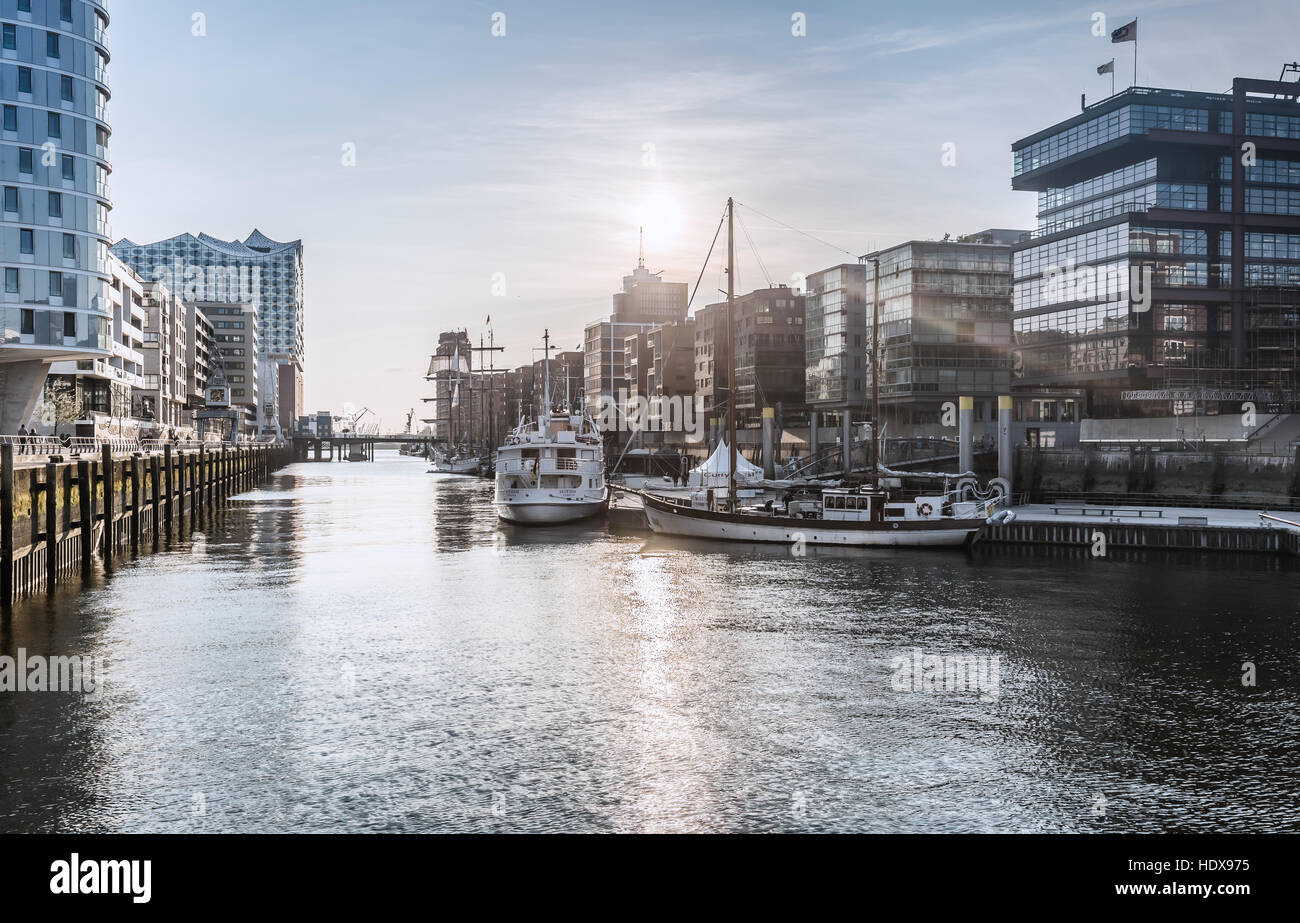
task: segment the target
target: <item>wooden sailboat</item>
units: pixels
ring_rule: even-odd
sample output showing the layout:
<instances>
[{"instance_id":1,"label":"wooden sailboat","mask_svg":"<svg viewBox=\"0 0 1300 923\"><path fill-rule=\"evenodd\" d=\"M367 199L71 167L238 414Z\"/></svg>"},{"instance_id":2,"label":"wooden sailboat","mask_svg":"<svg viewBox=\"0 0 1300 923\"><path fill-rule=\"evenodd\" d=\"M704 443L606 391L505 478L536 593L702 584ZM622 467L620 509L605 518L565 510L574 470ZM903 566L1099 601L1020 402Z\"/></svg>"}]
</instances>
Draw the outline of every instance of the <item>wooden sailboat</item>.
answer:
<instances>
[{"instance_id":1,"label":"wooden sailboat","mask_svg":"<svg viewBox=\"0 0 1300 923\"><path fill-rule=\"evenodd\" d=\"M951 547L965 544L983 527L999 498L984 500L966 498L960 490L950 490L947 477L941 490L903 498L899 477L881 475L879 447L879 264L876 260L872 348L872 470L864 486L821 490L819 497L806 494L748 508L739 506L736 487L737 451L735 415L734 250L734 199L727 199L728 246L727 301L728 368L727 441L730 456L728 488L724 498L712 491L683 498L642 491L646 519L653 532L714 540L861 546Z\"/></svg>"}]
</instances>

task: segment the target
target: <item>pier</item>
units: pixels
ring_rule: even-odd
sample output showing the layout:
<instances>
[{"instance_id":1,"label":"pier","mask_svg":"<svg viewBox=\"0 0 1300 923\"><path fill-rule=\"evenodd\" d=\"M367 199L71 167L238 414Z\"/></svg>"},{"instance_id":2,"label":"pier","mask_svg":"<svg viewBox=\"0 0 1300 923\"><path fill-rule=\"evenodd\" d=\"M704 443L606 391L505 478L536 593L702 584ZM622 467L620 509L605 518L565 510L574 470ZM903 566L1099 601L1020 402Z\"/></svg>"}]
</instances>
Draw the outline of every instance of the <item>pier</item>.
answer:
<instances>
[{"instance_id":1,"label":"pier","mask_svg":"<svg viewBox=\"0 0 1300 923\"><path fill-rule=\"evenodd\" d=\"M1066 501L1050 504L1031 504L1011 508L1016 517L1011 523L987 525L977 540L982 543L1092 549L1101 535L1107 549L1201 551L1281 554L1300 557L1300 512L1269 513L1257 510L1194 508Z\"/></svg>"},{"instance_id":2,"label":"pier","mask_svg":"<svg viewBox=\"0 0 1300 923\"><path fill-rule=\"evenodd\" d=\"M376 447L381 444L404 445L420 445L425 456L430 456L435 437L427 434L359 434L351 433L321 436L307 435L296 435L292 437L294 460L303 462L346 461L374 461Z\"/></svg>"},{"instance_id":3,"label":"pier","mask_svg":"<svg viewBox=\"0 0 1300 923\"><path fill-rule=\"evenodd\" d=\"M96 558L109 570L119 555L139 555L142 549L157 548L165 536L185 536L190 529L201 528L232 495L255 487L274 471L293 460L290 448L273 445L135 445L125 442L105 442L95 450L84 446L66 446L61 454L33 454L26 446L0 445L0 608L75 577L87 578L94 570Z\"/></svg>"}]
</instances>

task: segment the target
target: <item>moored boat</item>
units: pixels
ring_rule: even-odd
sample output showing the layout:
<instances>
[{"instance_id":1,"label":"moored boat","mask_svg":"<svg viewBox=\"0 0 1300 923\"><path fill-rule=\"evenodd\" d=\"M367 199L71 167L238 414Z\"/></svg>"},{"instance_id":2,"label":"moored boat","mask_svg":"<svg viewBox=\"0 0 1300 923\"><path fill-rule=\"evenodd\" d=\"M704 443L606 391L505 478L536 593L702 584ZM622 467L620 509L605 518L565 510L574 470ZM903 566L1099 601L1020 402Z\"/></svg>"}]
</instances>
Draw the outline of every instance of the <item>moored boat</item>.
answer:
<instances>
[{"instance_id":1,"label":"moored boat","mask_svg":"<svg viewBox=\"0 0 1300 923\"><path fill-rule=\"evenodd\" d=\"M601 513L608 502L608 490L605 484L601 436L593 420L581 411L551 413L549 394L549 366L547 362L547 374L544 386L545 408L536 421L523 423L508 435L496 452L494 505L501 520L522 524L555 524L579 520ZM548 331L545 338L549 356L549 335Z\"/></svg>"},{"instance_id":2,"label":"moored boat","mask_svg":"<svg viewBox=\"0 0 1300 923\"><path fill-rule=\"evenodd\" d=\"M706 491L697 490L686 497L665 495L651 490L641 491L647 523L655 533L727 541L798 543L818 545L944 547L962 546L979 532L1002 498L1000 493L982 494L970 489L968 473L958 476L939 474L945 485L939 493L919 491L910 496L902 493L902 478L880 466L879 428L873 423L870 472L859 478L861 486L798 488L758 506L742 506L739 454L737 448L734 400L727 400L725 455L719 466L725 473L725 486L710 484ZM871 351L872 414L879 414L879 266L877 262L872 316ZM734 338L734 200L728 199L725 219L728 225L727 314L724 336ZM726 394L736 394L735 349L730 349ZM948 478L959 480L955 489L949 490Z\"/></svg>"}]
</instances>

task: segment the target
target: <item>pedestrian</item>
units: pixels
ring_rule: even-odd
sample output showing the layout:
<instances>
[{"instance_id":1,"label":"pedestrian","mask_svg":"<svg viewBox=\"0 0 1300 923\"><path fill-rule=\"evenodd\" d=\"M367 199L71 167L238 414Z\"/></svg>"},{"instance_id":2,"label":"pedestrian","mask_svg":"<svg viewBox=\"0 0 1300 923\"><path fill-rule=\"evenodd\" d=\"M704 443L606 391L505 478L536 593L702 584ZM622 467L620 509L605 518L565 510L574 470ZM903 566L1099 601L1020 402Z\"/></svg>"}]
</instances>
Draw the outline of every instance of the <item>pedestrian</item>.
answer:
<instances>
[{"instance_id":1,"label":"pedestrian","mask_svg":"<svg viewBox=\"0 0 1300 923\"><path fill-rule=\"evenodd\" d=\"M28 432L25 425L20 424L18 432L18 438L17 442L19 454L25 454L28 438Z\"/></svg>"}]
</instances>

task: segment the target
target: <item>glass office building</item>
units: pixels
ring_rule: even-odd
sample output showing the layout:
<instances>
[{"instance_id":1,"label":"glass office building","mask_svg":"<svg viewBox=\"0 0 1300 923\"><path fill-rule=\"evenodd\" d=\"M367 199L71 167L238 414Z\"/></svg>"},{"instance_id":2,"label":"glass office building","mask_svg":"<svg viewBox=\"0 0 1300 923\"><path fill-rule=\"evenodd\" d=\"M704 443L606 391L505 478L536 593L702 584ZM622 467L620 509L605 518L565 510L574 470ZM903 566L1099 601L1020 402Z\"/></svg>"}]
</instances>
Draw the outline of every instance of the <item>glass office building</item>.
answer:
<instances>
[{"instance_id":1,"label":"glass office building","mask_svg":"<svg viewBox=\"0 0 1300 923\"><path fill-rule=\"evenodd\" d=\"M812 410L847 410L865 407L869 387L865 359L866 269L861 263L838 265L807 275L804 301L805 389L806 402Z\"/></svg>"},{"instance_id":2,"label":"glass office building","mask_svg":"<svg viewBox=\"0 0 1300 923\"><path fill-rule=\"evenodd\" d=\"M0 297L0 431L13 432L31 419L52 361L108 359L112 329L108 249L111 242L108 145L108 15L102 0L0 0L0 184L4 196L0 216L0 256L5 281Z\"/></svg>"},{"instance_id":3,"label":"glass office building","mask_svg":"<svg viewBox=\"0 0 1300 923\"><path fill-rule=\"evenodd\" d=\"M1300 368L1300 110L1295 83L1237 78L1228 95L1133 87L1084 109L1080 114L1013 143L1013 188L1038 193L1038 228L1013 247L1016 390L1059 398L1076 393L1093 419L1238 411L1243 401L1256 401L1260 412L1297 411L1297 372Z\"/></svg>"},{"instance_id":4,"label":"glass office building","mask_svg":"<svg viewBox=\"0 0 1300 923\"><path fill-rule=\"evenodd\" d=\"M942 425L945 402L955 404L961 396L974 398L977 421L995 421L997 397L1010 393L1012 344L1010 242L999 242L998 233L1019 236L1021 232L997 232L990 230L954 241L912 241L863 257L867 298L866 379L870 389L871 301L875 294L875 259L880 265L879 329L883 351L880 390L883 418L892 434L917 433L917 426Z\"/></svg>"}]
</instances>

